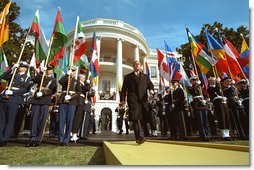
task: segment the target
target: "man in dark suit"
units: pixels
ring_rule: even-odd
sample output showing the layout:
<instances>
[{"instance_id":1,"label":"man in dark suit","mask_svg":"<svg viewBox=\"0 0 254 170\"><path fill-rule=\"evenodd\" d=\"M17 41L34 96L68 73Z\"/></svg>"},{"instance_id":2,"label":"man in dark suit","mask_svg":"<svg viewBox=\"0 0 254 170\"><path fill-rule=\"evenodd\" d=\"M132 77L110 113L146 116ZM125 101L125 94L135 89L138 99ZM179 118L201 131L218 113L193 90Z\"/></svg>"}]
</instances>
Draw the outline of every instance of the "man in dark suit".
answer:
<instances>
[{"instance_id":1,"label":"man in dark suit","mask_svg":"<svg viewBox=\"0 0 254 170\"><path fill-rule=\"evenodd\" d=\"M148 75L142 73L140 61L135 61L133 65L133 67L134 71L131 73L125 76L120 96L120 100L122 105L124 105L125 104L126 94L128 94L127 101L129 109L129 121L133 121L133 125L136 141L136 143L141 144L145 141L145 140L141 124L145 125L144 121L147 116L148 118L148 97L147 90L149 90L151 95L154 95L154 86L150 79Z\"/></svg>"},{"instance_id":2,"label":"man in dark suit","mask_svg":"<svg viewBox=\"0 0 254 170\"><path fill-rule=\"evenodd\" d=\"M30 140L28 144L25 146L29 147L34 146L39 146L41 143L43 135L46 122L47 116L49 110L49 106L52 105L51 100L51 96L56 93L57 88L57 84L56 79L55 79L53 74L54 70L54 66L48 64L47 68L42 68L42 72L36 76L35 75L34 82L39 87L41 83L42 80L43 81L41 91L37 91L33 97L31 101L32 106L31 110L30 125L31 125L30 132ZM43 80L42 79L42 75L45 70L46 74Z\"/></svg>"},{"instance_id":3,"label":"man in dark suit","mask_svg":"<svg viewBox=\"0 0 254 170\"><path fill-rule=\"evenodd\" d=\"M29 91L30 85L30 77L27 76L27 71L29 66L27 62L22 62L22 60L19 64L15 64L12 68L1 75L0 78L1 79L7 80L9 85L10 86L11 86L10 90L5 90L3 94L0 95L0 146L5 146L7 141L9 141L10 138L13 131L15 120L16 115L19 108L24 102L23 94L24 94ZM17 73L14 76L14 78L12 84L10 85L10 81L13 75L14 68L15 69L17 69Z\"/></svg>"}]
</instances>

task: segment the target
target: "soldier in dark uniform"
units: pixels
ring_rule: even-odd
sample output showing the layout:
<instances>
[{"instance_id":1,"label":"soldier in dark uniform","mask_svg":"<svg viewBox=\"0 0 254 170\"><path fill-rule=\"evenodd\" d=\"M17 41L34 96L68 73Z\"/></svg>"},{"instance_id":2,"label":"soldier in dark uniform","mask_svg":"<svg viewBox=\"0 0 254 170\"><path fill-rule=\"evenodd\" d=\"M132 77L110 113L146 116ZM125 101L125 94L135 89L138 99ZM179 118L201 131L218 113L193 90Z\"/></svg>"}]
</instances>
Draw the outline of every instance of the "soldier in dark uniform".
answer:
<instances>
[{"instance_id":1,"label":"soldier in dark uniform","mask_svg":"<svg viewBox=\"0 0 254 170\"><path fill-rule=\"evenodd\" d=\"M30 140L28 144L27 143L27 147L35 146L39 146L41 143L43 135L47 117L47 115L49 111L49 106L52 105L51 100L51 96L55 93L57 88L57 84L56 79L55 79L53 74L54 70L53 71L54 67L52 65L48 65L47 68L42 68L42 72L39 73L34 79L34 83L38 85L38 90L33 97L31 101L32 106L31 110L30 125L31 129L30 130ZM46 72L46 76L45 74L44 80L42 80L42 75L45 70ZM43 81L42 87L40 92L39 87L42 81Z\"/></svg>"},{"instance_id":2,"label":"soldier in dark uniform","mask_svg":"<svg viewBox=\"0 0 254 170\"><path fill-rule=\"evenodd\" d=\"M156 102L157 104L157 102L153 95L152 95L150 96L149 97L148 105L149 113L149 119L151 130L151 135L152 137L156 137L158 136L157 133L157 127L156 118L158 114L157 106Z\"/></svg>"},{"instance_id":3,"label":"soldier in dark uniform","mask_svg":"<svg viewBox=\"0 0 254 170\"><path fill-rule=\"evenodd\" d=\"M227 97L227 101L228 107L232 122L230 123L233 124L235 126L238 136L241 139L246 139L246 137L243 126L245 118L246 114L245 116L244 108L238 94L239 93L237 89L234 85L232 85L231 79L228 77L226 77L221 80L222 83L224 96Z\"/></svg>"},{"instance_id":4,"label":"soldier in dark uniform","mask_svg":"<svg viewBox=\"0 0 254 170\"><path fill-rule=\"evenodd\" d=\"M136 143L141 144L145 141L141 124L142 121L144 126L145 122L145 118L147 117L148 113L148 97L147 90L149 90L150 94L154 95L154 87L149 77L141 72L141 65L139 61L135 61L133 65L134 72L131 73L125 76L120 96L120 100L123 105L125 105L125 101L126 95L128 92L128 96L127 100L129 109L129 120L133 121L133 126L135 135Z\"/></svg>"},{"instance_id":5,"label":"soldier in dark uniform","mask_svg":"<svg viewBox=\"0 0 254 170\"><path fill-rule=\"evenodd\" d=\"M182 88L181 88L178 80L172 80L172 85L174 89L173 92L173 103L171 106L173 110L172 111L174 119L176 123L175 122L177 133L177 139L179 136L181 140L186 140L187 138L186 124L184 114L184 110L185 106L184 106L186 101L185 100L184 92Z\"/></svg>"},{"instance_id":6,"label":"soldier in dark uniform","mask_svg":"<svg viewBox=\"0 0 254 170\"><path fill-rule=\"evenodd\" d=\"M166 87L166 95L164 97L165 110L168 124L168 126L170 133L170 137L174 139L178 138L177 137L177 135L176 122L175 122L172 110L174 109L172 109L173 99L173 91L172 93L173 87Z\"/></svg>"},{"instance_id":7,"label":"soldier in dark uniform","mask_svg":"<svg viewBox=\"0 0 254 170\"><path fill-rule=\"evenodd\" d=\"M79 139L77 133L78 135L78 132L81 127L84 116L85 110L85 105L88 105L89 103L90 96L89 92L91 87L89 79L87 82L85 79L86 78L84 74L79 74L79 79L81 90L82 90L80 96L78 98L78 104L77 106L75 115L73 123L72 132L72 136L71 141L74 141L76 143L77 140ZM89 109L90 109L90 105L89 104ZM90 112L89 113L90 115Z\"/></svg>"},{"instance_id":8,"label":"soldier in dark uniform","mask_svg":"<svg viewBox=\"0 0 254 170\"><path fill-rule=\"evenodd\" d=\"M117 124L119 131L119 135L121 135L123 131L122 127L123 125L123 121L124 117L123 119L125 112L125 107L121 105L121 102L119 105L115 110L115 112L118 112L117 120Z\"/></svg>"},{"instance_id":9,"label":"soldier in dark uniform","mask_svg":"<svg viewBox=\"0 0 254 170\"><path fill-rule=\"evenodd\" d=\"M204 99L206 95L204 90L201 88L200 84L201 84L197 76L192 76L190 79L190 81L192 85L189 89L189 91L192 96L193 100L191 103L191 107L193 110L194 115L197 122L198 129L199 131L199 135L202 141L210 142L210 138L208 136L208 109L206 103L206 102Z\"/></svg>"},{"instance_id":10,"label":"soldier in dark uniform","mask_svg":"<svg viewBox=\"0 0 254 170\"><path fill-rule=\"evenodd\" d=\"M19 108L24 102L23 95L24 94L29 91L31 78L27 76L27 72L29 65L25 62L21 62L18 64L14 64L14 66L9 70L1 75L0 78L5 80L10 81L12 77L14 69L18 69L18 71L14 76L13 82L11 85L8 83L11 87L10 90L5 90L5 91L0 97L0 146L5 146L6 144L9 140L13 131L15 120L16 115Z\"/></svg>"},{"instance_id":11,"label":"soldier in dark uniform","mask_svg":"<svg viewBox=\"0 0 254 170\"><path fill-rule=\"evenodd\" d=\"M222 90L219 83L220 83L220 78L217 79L217 83L216 84L216 79L215 77L211 77L208 79L208 83L209 85L207 91L210 99L213 104L214 116L215 114L217 121L218 119L218 128L221 129L221 134L223 139L226 140L231 140L229 130L229 115L228 110L226 97L222 96Z\"/></svg>"},{"instance_id":12,"label":"soldier in dark uniform","mask_svg":"<svg viewBox=\"0 0 254 170\"><path fill-rule=\"evenodd\" d=\"M246 117L244 125L244 130L246 135L248 136L249 134L249 89L248 80L243 79L237 82L237 86L239 93L239 97L241 98L243 106L244 106L244 109Z\"/></svg>"},{"instance_id":13,"label":"soldier in dark uniform","mask_svg":"<svg viewBox=\"0 0 254 170\"><path fill-rule=\"evenodd\" d=\"M70 70L59 80L59 82L62 86L62 93L59 99L59 113L60 117L59 124L59 145L62 146L67 146L70 140L70 134L72 129L73 121L75 115L76 107L78 104L78 98L81 92L80 83L75 77L76 71L77 71L77 67L76 66L72 66ZM69 92L67 96L67 94L68 82L69 76L71 76L70 83Z\"/></svg>"},{"instance_id":14,"label":"soldier in dark uniform","mask_svg":"<svg viewBox=\"0 0 254 170\"><path fill-rule=\"evenodd\" d=\"M164 101L162 94L159 94L157 95L158 99L157 103L158 111L158 115L160 122L160 128L161 134L163 137L167 136L168 126L167 127L167 122L166 111Z\"/></svg>"}]
</instances>

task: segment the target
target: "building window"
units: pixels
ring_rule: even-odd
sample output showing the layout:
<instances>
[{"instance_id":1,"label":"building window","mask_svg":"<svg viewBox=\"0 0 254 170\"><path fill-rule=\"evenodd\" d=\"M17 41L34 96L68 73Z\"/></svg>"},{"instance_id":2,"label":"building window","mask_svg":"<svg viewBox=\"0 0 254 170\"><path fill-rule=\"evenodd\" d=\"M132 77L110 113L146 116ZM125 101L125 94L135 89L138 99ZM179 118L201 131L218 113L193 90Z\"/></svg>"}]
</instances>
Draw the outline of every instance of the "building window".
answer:
<instances>
[{"instance_id":1,"label":"building window","mask_svg":"<svg viewBox=\"0 0 254 170\"><path fill-rule=\"evenodd\" d=\"M151 76L151 78L157 78L157 67L155 66L150 66Z\"/></svg>"},{"instance_id":2,"label":"building window","mask_svg":"<svg viewBox=\"0 0 254 170\"><path fill-rule=\"evenodd\" d=\"M110 92L110 81L108 80L103 80L102 83L102 91L105 92Z\"/></svg>"}]
</instances>

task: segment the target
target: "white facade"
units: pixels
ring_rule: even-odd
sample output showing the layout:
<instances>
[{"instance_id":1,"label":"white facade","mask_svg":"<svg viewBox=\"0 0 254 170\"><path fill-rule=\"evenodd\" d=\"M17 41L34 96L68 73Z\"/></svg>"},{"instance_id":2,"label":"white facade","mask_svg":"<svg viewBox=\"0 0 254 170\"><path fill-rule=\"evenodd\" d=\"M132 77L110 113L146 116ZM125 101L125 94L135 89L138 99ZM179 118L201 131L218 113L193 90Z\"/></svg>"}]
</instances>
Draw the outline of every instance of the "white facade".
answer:
<instances>
[{"instance_id":1,"label":"white facade","mask_svg":"<svg viewBox=\"0 0 254 170\"><path fill-rule=\"evenodd\" d=\"M91 20L81 23L88 43L87 50L87 55L90 61L91 54L91 50L90 50L93 33L95 30L97 37L97 46L99 55L99 59L100 71L98 88L96 90L95 118L98 126L98 121L101 116L104 121L106 115L109 115L111 119L111 125L110 129L114 132L118 131L116 123L118 113L115 110L120 102L119 100L118 81L122 86L123 79L125 75L133 71L132 63L137 60L143 63L147 61L149 66L152 71L151 79L155 85L155 89L159 89L159 77L157 55L155 50L150 50L148 45L144 37L140 31L132 26L128 24L118 20L106 19L99 18L97 19ZM68 40L67 47L71 45L73 37L74 31L73 29L68 35Z\"/></svg>"}]
</instances>

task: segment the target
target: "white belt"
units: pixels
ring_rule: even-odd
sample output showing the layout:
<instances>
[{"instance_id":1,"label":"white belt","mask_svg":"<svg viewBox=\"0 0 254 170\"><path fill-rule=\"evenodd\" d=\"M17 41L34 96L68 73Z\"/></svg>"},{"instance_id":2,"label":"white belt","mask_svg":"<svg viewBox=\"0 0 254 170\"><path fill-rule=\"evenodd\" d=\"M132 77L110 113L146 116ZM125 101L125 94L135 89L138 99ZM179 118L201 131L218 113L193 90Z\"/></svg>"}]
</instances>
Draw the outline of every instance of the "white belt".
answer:
<instances>
[{"instance_id":1,"label":"white belt","mask_svg":"<svg viewBox=\"0 0 254 170\"><path fill-rule=\"evenodd\" d=\"M86 97L82 94L79 96L84 97Z\"/></svg>"},{"instance_id":2,"label":"white belt","mask_svg":"<svg viewBox=\"0 0 254 170\"><path fill-rule=\"evenodd\" d=\"M69 91L69 94L75 94L77 92L73 91ZM66 93L66 91L63 91L63 93Z\"/></svg>"},{"instance_id":3,"label":"white belt","mask_svg":"<svg viewBox=\"0 0 254 170\"><path fill-rule=\"evenodd\" d=\"M15 87L11 87L12 90L20 90L20 88Z\"/></svg>"},{"instance_id":4,"label":"white belt","mask_svg":"<svg viewBox=\"0 0 254 170\"><path fill-rule=\"evenodd\" d=\"M193 99L203 98L202 97L201 95L200 95L198 96L194 96Z\"/></svg>"}]
</instances>

